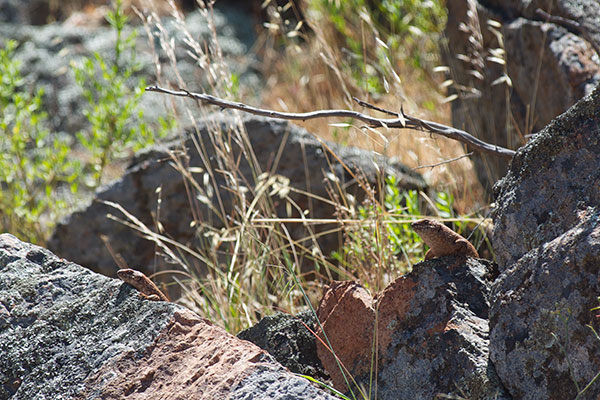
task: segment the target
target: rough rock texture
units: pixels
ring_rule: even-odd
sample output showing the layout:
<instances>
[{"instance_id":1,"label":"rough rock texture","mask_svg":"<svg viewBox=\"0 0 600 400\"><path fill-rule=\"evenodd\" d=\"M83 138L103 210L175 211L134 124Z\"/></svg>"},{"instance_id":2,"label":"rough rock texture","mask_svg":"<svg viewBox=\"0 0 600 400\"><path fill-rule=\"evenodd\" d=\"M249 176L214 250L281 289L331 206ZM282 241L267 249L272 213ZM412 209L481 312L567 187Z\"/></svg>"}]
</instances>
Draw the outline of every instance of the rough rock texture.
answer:
<instances>
[{"instance_id":1,"label":"rough rock texture","mask_svg":"<svg viewBox=\"0 0 600 400\"><path fill-rule=\"evenodd\" d=\"M583 220L588 219L600 206L600 86L591 95L585 98L550 124L517 153L513 160L508 173L495 188L497 209L494 216L494 249L501 270L508 268L529 251L549 242L573 228Z\"/></svg>"},{"instance_id":2,"label":"rough rock texture","mask_svg":"<svg viewBox=\"0 0 600 400\"><path fill-rule=\"evenodd\" d=\"M286 367L292 372L314 377L322 381L329 377L325 371L317 355L316 340L314 335L308 328L315 333L317 324L316 318L312 312L307 311L294 316L282 313L265 317L257 324L239 333L236 337L252 342L269 353L281 364Z\"/></svg>"},{"instance_id":3,"label":"rough rock texture","mask_svg":"<svg viewBox=\"0 0 600 400\"><path fill-rule=\"evenodd\" d=\"M501 13L508 18L518 18L519 16L530 19L536 19L535 12L538 8L551 12L554 15L560 16L578 21L585 26L592 37L598 42L600 42L600 5L597 1L589 0L581 0L577 1L571 0L531 0L526 2L519 0L485 0L483 3L488 7Z\"/></svg>"},{"instance_id":4,"label":"rough rock texture","mask_svg":"<svg viewBox=\"0 0 600 400\"><path fill-rule=\"evenodd\" d=\"M372 349L375 315L372 297L366 289L354 282L345 281L343 282L334 282L325 293L320 303L317 313L325 332L318 331L320 338L329 345L326 347L317 340L317 353L337 389L343 392L348 392L349 377L341 371L337 362L329 347L333 348L335 354L352 376L356 378L368 373L372 364ZM357 390L353 384L352 389Z\"/></svg>"},{"instance_id":5,"label":"rough rock texture","mask_svg":"<svg viewBox=\"0 0 600 400\"><path fill-rule=\"evenodd\" d=\"M505 271L494 285L490 315L491 337L490 356L502 381L515 399L564 399L575 398L578 394L576 383L581 391L600 371L600 342L588 325L592 326L596 332L600 332L600 323L591 309L599 305L597 298L600 294L600 212L597 210L588 214L582 222L560 236L529 252ZM580 399L596 399L600 397L600 382L595 382Z\"/></svg>"},{"instance_id":6,"label":"rough rock texture","mask_svg":"<svg viewBox=\"0 0 600 400\"><path fill-rule=\"evenodd\" d=\"M152 149L138 156L122 178L97 193L97 200L112 201L120 204L129 212L151 227L155 226L151 216L157 207L156 188L161 187L162 204L160 214L160 221L168 235L178 241L193 247L198 245L195 228L191 227L192 216L186 186L179 172L170 165L171 159L167 145ZM324 177L330 172L329 161L333 166L332 175L348 186L347 191L355 196L359 202L365 197L363 192L344 168L325 152L319 141L305 130L289 123L248 116L244 123L250 142L262 171L268 171L289 178L291 187L304 190L324 198L329 198ZM100 237L104 235L110 243L115 253L120 254L129 265L141 270L152 271L165 265L165 261L155 256L155 246L130 228L106 218L107 212L121 216L116 210L96 201L87 208L74 214L58 225L48 247L61 256L108 275L113 275L116 270L113 258ZM364 150L327 144L353 171L362 170L370 183L376 183L379 171L398 176L398 183L405 188L423 188L425 184L421 176L399 163ZM298 193L293 193L289 196L304 210L313 210L307 217L318 218L332 218L335 210L332 206ZM227 190L229 175L217 173L214 192L219 191L227 215L233 214L232 194ZM189 167L204 167L192 138L187 137L185 147L189 149ZM213 169L220 169L204 125L197 137L204 142ZM246 161L240 161L240 174L246 180L240 184L254 188L258 182ZM202 220L209 221L218 229L221 223L204 203L198 203L196 210ZM324 254L338 248L338 236L329 234L321 237L319 243ZM220 125L225 136L237 119L225 116L205 123ZM302 224L291 224L289 228L293 238L305 238L309 235ZM286 204L275 194L273 198L279 217L288 217ZM232 139L232 151L236 158L240 155L240 148ZM173 152L182 146L179 140L169 146ZM316 232L332 228L330 224L317 227ZM276 169L274 163L280 150L282 156ZM308 240L305 244L310 249L313 244Z\"/></svg>"},{"instance_id":7,"label":"rough rock texture","mask_svg":"<svg viewBox=\"0 0 600 400\"><path fill-rule=\"evenodd\" d=\"M333 285L323 299L319 309L319 316L327 336L336 354L358 383L369 388L369 372L372 366L373 333L377 331L378 356L377 387L377 399L432 399L438 394L458 395L475 399L502 399L507 397L488 359L488 306L487 295L490 287L492 266L489 262L461 257L443 257L415 265L411 273L394 281L374 301L367 291L354 283L344 282ZM331 354L324 346L318 344L318 353L338 389L346 392L347 387ZM375 330L375 310L377 310L377 330ZM450 271L450 265L458 265Z\"/></svg>"},{"instance_id":8,"label":"rough rock texture","mask_svg":"<svg viewBox=\"0 0 600 400\"><path fill-rule=\"evenodd\" d=\"M72 135L84 129L88 129L89 125L82 111L89 107L81 89L76 82L71 62L77 63L84 57L91 57L96 51L106 60L114 60L115 31L109 27L88 27L53 24L42 26L32 26L15 23L0 23L0 47L6 39L12 39L20 43L15 52L15 58L21 62L21 73L28 88L44 88L44 108L48 113L51 132L60 132ZM249 68L253 55L248 49L252 46L254 37L251 25L248 20L252 18L232 7L225 7L215 10L214 20L224 60L241 79L240 86L252 93L258 92L260 80L257 72ZM173 38L179 71L184 81L189 83L190 90L200 91L206 72L198 67L197 62L188 54L189 48L184 42L184 37L173 18L164 18L163 25L166 31ZM136 59L142 69L135 74L135 82L142 77L150 84L156 82L156 69L148 39L142 27L138 27L138 36L136 40ZM145 113L145 121L153 126L159 116L172 115L170 108L175 105L181 111L183 102L168 100L165 96L145 95L141 99L140 107ZM186 25L192 36L201 43L209 38L211 31L206 21L199 12L192 12L186 18ZM169 65L166 53L160 46L158 38L154 39L162 66L162 82L177 82L174 71ZM123 35L126 36L131 28L127 28Z\"/></svg>"},{"instance_id":9,"label":"rough rock texture","mask_svg":"<svg viewBox=\"0 0 600 400\"><path fill-rule=\"evenodd\" d=\"M501 379L515 398L532 399L556 399L575 398L600 370L600 342L588 325L599 331L600 325L591 309L599 305L597 299L600 291L600 87L550 124L517 153L512 162L508 174L496 187L498 209L495 214L494 246L502 273L495 283L491 297L490 326L491 337L490 354ZM595 399L600 396L600 382L594 382L580 398Z\"/></svg>"},{"instance_id":10,"label":"rough rock texture","mask_svg":"<svg viewBox=\"0 0 600 400\"><path fill-rule=\"evenodd\" d=\"M25 399L65 398L74 399L226 399L334 399L283 368L261 349L251 343L237 339L187 309L172 303L147 301L140 298L135 290L122 282L93 273L84 268L61 259L42 248L21 242L12 235L2 234L0 238L0 371L0 398Z\"/></svg>"},{"instance_id":11,"label":"rough rock texture","mask_svg":"<svg viewBox=\"0 0 600 400\"><path fill-rule=\"evenodd\" d=\"M465 0L449 0L447 6L449 11L446 32L448 39L448 51L445 62L452 68L452 78L459 84L477 90L475 94L468 90L460 92L462 97L452 103L453 126L466 129L484 141L515 149L525 142L523 135L538 131L582 97L591 92L600 79L600 59L591 45L579 34L552 23L547 23L535 15L535 9L541 8L556 16L560 16L578 21L586 27L596 44L600 44L600 4L594 0L575 1L567 0L550 1L506 1L496 0L473 2ZM499 158L477 157L475 162L479 178L488 189L505 174L508 162ZM503 24L499 30L503 36L506 66L492 62L490 50L500 47L497 37L488 27L489 18ZM509 106L507 102L508 88L503 84L491 84L503 75L505 66L512 83ZM475 19L467 18L468 3L476 4ZM465 30L463 26L474 27L474 32L480 32L481 40L469 40L478 36L471 30ZM468 62L459 60L457 55L467 55ZM481 74L481 79L475 78L472 71Z\"/></svg>"}]
</instances>

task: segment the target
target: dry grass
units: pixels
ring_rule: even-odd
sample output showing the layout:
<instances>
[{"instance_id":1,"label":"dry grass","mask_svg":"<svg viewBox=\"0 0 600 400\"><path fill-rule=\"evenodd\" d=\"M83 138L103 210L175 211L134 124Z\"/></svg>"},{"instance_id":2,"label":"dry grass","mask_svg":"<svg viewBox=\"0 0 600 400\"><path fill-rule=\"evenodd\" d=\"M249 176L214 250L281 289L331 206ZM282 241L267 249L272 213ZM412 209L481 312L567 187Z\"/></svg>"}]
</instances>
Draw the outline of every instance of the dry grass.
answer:
<instances>
[{"instance_id":1,"label":"dry grass","mask_svg":"<svg viewBox=\"0 0 600 400\"><path fill-rule=\"evenodd\" d=\"M186 151L198 151L207 161L193 172L179 154L173 154L173 162L188 186L191 209L200 210L199 204L211 208L210 218L198 214L191 223L205 243L197 249L171 242L167 234L135 223L135 216L128 217L143 234L152 239L163 252L183 270L184 280L179 280L184 292L181 302L233 333L252 324L263 316L278 310L293 313L313 307L321 294L323 282L307 280L300 270L300 258L311 257L320 267L320 277L326 281L334 272L347 279L356 278L376 292L400 274L390 267L400 260L390 250L390 238L385 226L394 218L412 219L417 213L404 208L389 212L376 199L371 189L367 189L367 210L363 220L358 220L357 203L347 207L343 191L332 191L330 200L336 202L348 245L357 251L347 258L348 264L335 265L323 256L317 247L307 248L291 238L284 219L276 213L271 197L277 196L303 215L303 211L292 200L283 181L255 169L253 179L242 176L238 156L256 167L254 154L238 113L233 111L229 126L223 131L210 117L211 107L190 102L188 116L197 128L196 141L213 147L218 169L211 163L200 145ZM437 88L440 82L426 72L415 70L400 58L389 57L389 65L380 68L387 78L389 89L387 94L371 96L352 79L332 27L312 22L313 33L305 36L303 43L287 42L282 59L272 46L264 46L268 84L263 103L265 107L297 112L330 108L355 108L351 95L388 109L398 109L402 106L407 113L423 118L449 124L449 110ZM308 130L324 138L373 150L388 156L396 156L411 167L436 164L465 154L462 146L446 139L437 139L416 131L373 131L354 124L350 128L333 127L328 124L351 121L319 121L303 124ZM451 191L456 199L455 204L461 213L473 210L481 199L469 159L464 158L458 161L420 170L435 188ZM213 26L213 36L204 47L188 35L186 43L192 55L203 62L199 64L209 78L205 91L223 98L230 97L227 67L219 55L218 44ZM167 55L174 54L172 43L162 27L158 14L148 14L144 23L148 31L159 32L158 42ZM233 194L233 212L221 205L217 194L224 189ZM405 252L408 266L419 245L411 238ZM211 124L209 132L200 136L199 119ZM375 37L364 34L364 47L376 46ZM226 188L217 186L215 177L220 174L226 177ZM199 2L205 16L210 17L212 5ZM183 17L175 12L181 23L181 33L186 33ZM176 59L170 58L171 67L176 68ZM238 146L241 150L234 154L231 146ZM187 83L179 80L178 85L185 88Z\"/></svg>"},{"instance_id":2,"label":"dry grass","mask_svg":"<svg viewBox=\"0 0 600 400\"><path fill-rule=\"evenodd\" d=\"M168 232L162 232L158 221L155 229L140 225L131 215L129 224L155 242L158 248L184 272L172 275L181 284L184 294L180 301L231 332L235 332L250 325L262 316L277 311L296 313L317 303L323 284L307 279L300 270L301 259L312 259L320 268L318 275L324 282L335 276L347 278L357 277L376 292L401 273L400 269L390 270L399 264L391 250L386 225L399 219L409 220L417 216L418 211L394 210L394 215L380 206L371 189L366 189L371 208L364 220L358 220L358 204L348 205L344 191L334 187L329 200L337 203L344 232L356 252L348 258L353 264L336 265L323 255L306 222L312 244L310 248L291 238L284 219L276 212L272 198L276 196L304 217L304 211L295 204L283 181L264 173L257 164L239 113L233 111L229 125L223 131L210 115L215 108L189 101L184 126L191 120L197 131L196 146L173 154L173 162L186 183L195 221L190 221L202 243L198 248L190 248L168 239ZM428 74L414 70L395 59L393 68L388 68L390 92L374 99L353 83L340 61L345 59L337 48L328 45L332 31L319 31L299 44L288 43L284 58L271 64L264 104L285 110L303 111L324 108L352 108L351 94L390 109L404 107L405 111L424 118L447 123L448 107L441 103L441 96L435 88L438 82ZM465 154L462 147L448 140L431 138L419 132L376 132L356 126L346 129L332 128L327 122L322 120L306 123L308 129L325 138L370 149L389 156L398 156L407 164L414 166L433 164ZM228 68L221 57L216 33L211 25L211 4L200 1L201 11L208 19L214 35L201 45L187 31L182 15L174 11L190 54L199 60L199 66L208 80L203 90L221 98L231 98ZM433 184L455 193L456 205L467 210L474 206L477 196L468 158L455 162L421 170ZM143 16L146 32L156 32L155 40L167 56L167 65L156 65L160 68L177 68L173 45L164 28L158 12ZM192 171L186 163L185 151L199 152L206 162ZM412 238L401 264L410 266L421 248ZM239 156L256 168L251 179L241 173ZM223 207L218 195L225 190L233 195L233 208ZM217 167L210 161L201 142L212 148ZM265 60L278 58L272 47L265 46ZM199 121L209 123L209 132L200 136ZM217 175L225 178L227 187L223 188L216 183ZM180 77L176 85L185 88L187 84ZM209 215L202 215L201 207L210 208ZM240 150L232 153L232 145Z\"/></svg>"},{"instance_id":3,"label":"dry grass","mask_svg":"<svg viewBox=\"0 0 600 400\"><path fill-rule=\"evenodd\" d=\"M285 111L301 112L330 108L361 109L351 100L353 96L387 109L398 110L402 107L405 112L423 119L450 125L450 108L440 88L444 76L429 71L416 68L399 55L390 55L389 65L376 67L389 83L389 93L371 97L365 88L358 87L353 78L348 72L354 68L342 49L344 45L334 27L323 19L308 21L309 29L290 35L290 31L285 31L287 24L271 12L271 16L275 19L268 34L275 35L285 43L283 58L280 47L267 47L278 40L264 40L264 71L268 79L263 101L264 107ZM400 159L405 164L413 168L436 164L465 155L466 151L463 145L455 141L412 130L369 130L354 122L349 130L329 125L347 121L330 119L306 121L297 123L322 138L356 146ZM483 206L483 191L473 170L472 162L466 157L456 161L429 168L419 169L433 188L454 194L456 210L461 214L471 213ZM372 24L361 33L364 48L382 47L376 27ZM439 54L431 53L429 68L440 62ZM304 4L304 15L313 15ZM377 64L380 60L370 59L371 64Z\"/></svg>"}]
</instances>

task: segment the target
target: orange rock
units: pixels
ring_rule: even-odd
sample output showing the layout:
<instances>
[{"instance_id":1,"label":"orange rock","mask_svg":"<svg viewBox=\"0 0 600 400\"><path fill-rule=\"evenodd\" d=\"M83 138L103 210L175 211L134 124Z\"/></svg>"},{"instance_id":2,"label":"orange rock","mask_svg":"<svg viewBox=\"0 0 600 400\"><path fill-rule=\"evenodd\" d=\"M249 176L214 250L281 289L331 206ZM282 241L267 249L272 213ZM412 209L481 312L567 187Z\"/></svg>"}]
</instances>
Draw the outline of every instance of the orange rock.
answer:
<instances>
[{"instance_id":1,"label":"orange rock","mask_svg":"<svg viewBox=\"0 0 600 400\"><path fill-rule=\"evenodd\" d=\"M345 282L334 282L328 289L320 303L317 314L328 339L320 329L318 333L317 352L323 365L330 375L335 387L343 391L347 389L347 380L351 376L361 375L369 372L371 364L371 357L374 340L373 335L374 329L375 313L372 296L365 288L353 282L347 281ZM329 345L333 348L340 363L336 361ZM351 373L341 371L339 364Z\"/></svg>"}]
</instances>

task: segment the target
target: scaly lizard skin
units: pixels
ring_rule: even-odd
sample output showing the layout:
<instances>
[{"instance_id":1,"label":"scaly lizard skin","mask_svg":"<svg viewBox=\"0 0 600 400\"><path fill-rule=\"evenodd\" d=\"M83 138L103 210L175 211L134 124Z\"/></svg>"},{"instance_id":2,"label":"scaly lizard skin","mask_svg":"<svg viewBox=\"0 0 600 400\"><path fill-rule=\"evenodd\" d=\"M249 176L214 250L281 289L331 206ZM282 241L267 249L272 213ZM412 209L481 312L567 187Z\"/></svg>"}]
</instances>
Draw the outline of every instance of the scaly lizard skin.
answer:
<instances>
[{"instance_id":1,"label":"scaly lizard skin","mask_svg":"<svg viewBox=\"0 0 600 400\"><path fill-rule=\"evenodd\" d=\"M437 221L430 219L423 219L412 223L411 225L414 230L430 248L425 256L425 260L437 257L449 255L463 255L473 257L480 257L474 246L466 239L443 224Z\"/></svg>"},{"instance_id":2,"label":"scaly lizard skin","mask_svg":"<svg viewBox=\"0 0 600 400\"><path fill-rule=\"evenodd\" d=\"M139 271L131 269L121 269L117 271L118 278L137 289L141 293L143 297L149 300L156 300L169 301L166 295L161 292L158 288L149 278Z\"/></svg>"}]
</instances>

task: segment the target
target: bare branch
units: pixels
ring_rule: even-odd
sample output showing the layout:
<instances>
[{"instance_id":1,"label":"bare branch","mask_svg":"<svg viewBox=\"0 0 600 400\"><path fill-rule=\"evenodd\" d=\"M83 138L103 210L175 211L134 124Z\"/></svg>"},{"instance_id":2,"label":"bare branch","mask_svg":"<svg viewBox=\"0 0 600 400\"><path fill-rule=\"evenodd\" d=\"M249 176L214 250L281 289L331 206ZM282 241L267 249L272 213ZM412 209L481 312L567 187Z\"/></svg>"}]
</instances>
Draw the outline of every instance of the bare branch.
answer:
<instances>
[{"instance_id":1,"label":"bare branch","mask_svg":"<svg viewBox=\"0 0 600 400\"><path fill-rule=\"evenodd\" d=\"M408 128L438 134L466 144L481 152L492 154L507 159L514 157L515 151L484 142L464 131L431 121L424 120L401 113L397 118L376 118L359 112L348 110L323 110L301 113L295 113L281 112L253 107L242 103L229 101L204 93L194 93L184 89L175 91L155 86L150 86L145 89L149 91L184 97L189 97L209 104L218 106L222 108L235 109L255 115L288 120L299 120L303 121L311 119L332 117L351 118L367 123L371 127L381 127L403 129Z\"/></svg>"}]
</instances>

